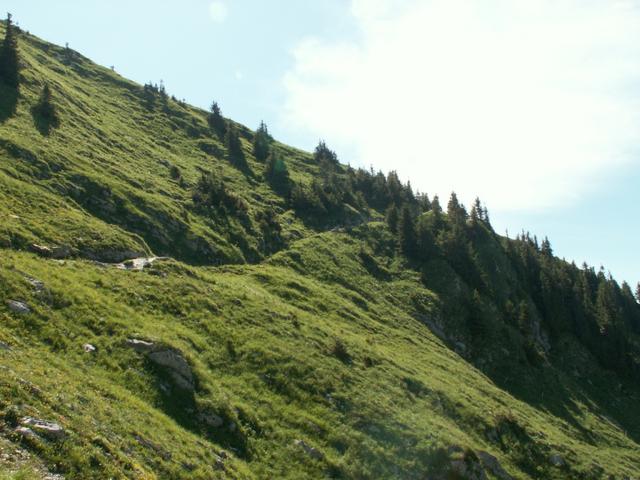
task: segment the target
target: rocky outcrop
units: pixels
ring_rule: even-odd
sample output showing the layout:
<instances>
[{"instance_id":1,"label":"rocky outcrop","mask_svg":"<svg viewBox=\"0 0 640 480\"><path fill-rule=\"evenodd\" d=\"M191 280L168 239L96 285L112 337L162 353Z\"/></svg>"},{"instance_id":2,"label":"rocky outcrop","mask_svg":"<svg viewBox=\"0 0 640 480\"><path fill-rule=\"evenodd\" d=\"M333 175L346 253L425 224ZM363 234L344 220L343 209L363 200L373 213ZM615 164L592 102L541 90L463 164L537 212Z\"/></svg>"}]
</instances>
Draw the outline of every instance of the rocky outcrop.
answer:
<instances>
[{"instance_id":1,"label":"rocky outcrop","mask_svg":"<svg viewBox=\"0 0 640 480\"><path fill-rule=\"evenodd\" d=\"M164 344L138 339L128 339L125 343L125 345L146 356L150 362L168 372L170 378L175 386L180 389L185 391L192 392L195 390L195 377L189 364L182 353L179 350Z\"/></svg>"},{"instance_id":2,"label":"rocky outcrop","mask_svg":"<svg viewBox=\"0 0 640 480\"><path fill-rule=\"evenodd\" d=\"M58 423L38 419L31 417L25 417L20 421L21 427L18 428L23 436L27 436L30 434L25 430L29 430L40 436L44 437L51 440L60 440L64 438L66 434L63 428Z\"/></svg>"}]
</instances>

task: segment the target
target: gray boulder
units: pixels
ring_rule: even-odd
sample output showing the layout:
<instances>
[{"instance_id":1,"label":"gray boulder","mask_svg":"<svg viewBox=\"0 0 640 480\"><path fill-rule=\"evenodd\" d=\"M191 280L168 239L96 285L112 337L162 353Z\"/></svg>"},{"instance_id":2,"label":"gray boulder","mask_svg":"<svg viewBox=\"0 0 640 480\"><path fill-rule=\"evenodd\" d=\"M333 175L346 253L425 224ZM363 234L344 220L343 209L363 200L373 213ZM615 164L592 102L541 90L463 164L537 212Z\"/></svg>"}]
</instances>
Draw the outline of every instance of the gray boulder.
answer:
<instances>
[{"instance_id":1,"label":"gray boulder","mask_svg":"<svg viewBox=\"0 0 640 480\"><path fill-rule=\"evenodd\" d=\"M53 440L58 440L64 438L65 434L64 429L60 425L56 423L38 419L31 417L24 417L20 422L22 426L27 428L40 435Z\"/></svg>"},{"instance_id":2,"label":"gray boulder","mask_svg":"<svg viewBox=\"0 0 640 480\"><path fill-rule=\"evenodd\" d=\"M560 468L565 466L566 462L562 456L558 454L552 454L549 458L550 463L555 467L556 467Z\"/></svg>"},{"instance_id":3,"label":"gray boulder","mask_svg":"<svg viewBox=\"0 0 640 480\"><path fill-rule=\"evenodd\" d=\"M172 347L166 345L138 339L128 339L124 344L133 349L138 353L146 355L149 360L155 365L164 369L169 373L170 378L175 386L182 390L193 392L195 389L195 378L189 364L182 353L178 350Z\"/></svg>"},{"instance_id":4,"label":"gray boulder","mask_svg":"<svg viewBox=\"0 0 640 480\"><path fill-rule=\"evenodd\" d=\"M8 300L6 303L10 310L15 313L20 314L26 314L31 312L31 311L27 304L23 302L14 300Z\"/></svg>"},{"instance_id":5,"label":"gray boulder","mask_svg":"<svg viewBox=\"0 0 640 480\"><path fill-rule=\"evenodd\" d=\"M191 368L181 352L173 349L165 349L152 352L148 354L148 358L155 364L168 370L170 375L176 386L184 390L193 391L195 387L193 374Z\"/></svg>"},{"instance_id":6,"label":"gray boulder","mask_svg":"<svg viewBox=\"0 0 640 480\"><path fill-rule=\"evenodd\" d=\"M51 257L52 255L52 251L49 247L42 245L37 244L33 243L35 244L30 245L29 250L38 255L42 257Z\"/></svg>"}]
</instances>

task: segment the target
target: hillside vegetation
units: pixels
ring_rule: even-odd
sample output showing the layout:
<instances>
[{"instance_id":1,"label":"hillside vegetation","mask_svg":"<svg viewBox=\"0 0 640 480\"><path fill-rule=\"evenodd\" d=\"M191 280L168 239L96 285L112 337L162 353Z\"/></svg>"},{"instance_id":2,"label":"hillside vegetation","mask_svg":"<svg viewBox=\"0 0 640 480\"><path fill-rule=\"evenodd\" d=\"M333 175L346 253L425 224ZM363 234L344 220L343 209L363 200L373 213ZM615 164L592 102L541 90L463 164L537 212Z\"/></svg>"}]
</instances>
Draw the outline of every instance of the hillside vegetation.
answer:
<instances>
[{"instance_id":1,"label":"hillside vegetation","mask_svg":"<svg viewBox=\"0 0 640 480\"><path fill-rule=\"evenodd\" d=\"M0 56L0 479L214 479L631 479L640 476L640 307L630 288L585 265L580 268L555 257L548 239L540 242L525 232L512 240L496 234L480 200L468 212L453 194L443 209L438 198L415 193L395 175L347 168L322 141L313 154L300 151L273 140L264 124L254 131L223 117L216 103L209 113L176 100L162 86L138 85L68 49L52 45L3 21L0 36L5 39ZM19 63L11 61L14 46Z\"/></svg>"}]
</instances>

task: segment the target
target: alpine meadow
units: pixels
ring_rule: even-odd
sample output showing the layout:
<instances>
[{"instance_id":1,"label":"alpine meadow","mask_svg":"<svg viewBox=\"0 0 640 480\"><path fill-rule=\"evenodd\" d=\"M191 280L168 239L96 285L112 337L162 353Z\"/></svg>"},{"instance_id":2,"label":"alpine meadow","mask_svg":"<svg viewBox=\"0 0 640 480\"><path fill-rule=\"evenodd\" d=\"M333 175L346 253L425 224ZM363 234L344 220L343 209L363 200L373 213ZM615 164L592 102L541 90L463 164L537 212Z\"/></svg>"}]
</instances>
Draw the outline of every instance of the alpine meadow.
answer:
<instances>
[{"instance_id":1,"label":"alpine meadow","mask_svg":"<svg viewBox=\"0 0 640 480\"><path fill-rule=\"evenodd\" d=\"M68 48L48 43L16 26L10 17L0 24L0 327L0 479L295 479L410 479L423 480L640 479L640 291L587 264L579 266L556 257L550 241L524 232L512 239L495 232L481 199L466 208L453 193L446 199L415 192L395 174L348 167L324 141L311 154L282 144L262 122L255 131L224 116L222 98L206 112L174 97L162 84L138 85Z\"/></svg>"}]
</instances>

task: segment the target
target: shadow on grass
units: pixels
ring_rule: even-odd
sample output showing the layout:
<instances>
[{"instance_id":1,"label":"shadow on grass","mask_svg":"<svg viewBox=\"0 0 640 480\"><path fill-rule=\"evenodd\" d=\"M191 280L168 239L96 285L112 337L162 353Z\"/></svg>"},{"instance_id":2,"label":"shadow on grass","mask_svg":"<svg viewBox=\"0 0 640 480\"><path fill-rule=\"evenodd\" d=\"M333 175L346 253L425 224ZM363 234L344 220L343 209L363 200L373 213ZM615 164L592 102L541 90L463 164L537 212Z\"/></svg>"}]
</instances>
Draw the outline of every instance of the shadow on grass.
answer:
<instances>
[{"instance_id":1,"label":"shadow on grass","mask_svg":"<svg viewBox=\"0 0 640 480\"><path fill-rule=\"evenodd\" d=\"M34 106L31 111L33 122L35 127L41 135L45 136L49 136L54 129L58 128L60 123L58 118L54 114L54 116L49 115L41 111L41 110L38 106Z\"/></svg>"}]
</instances>

